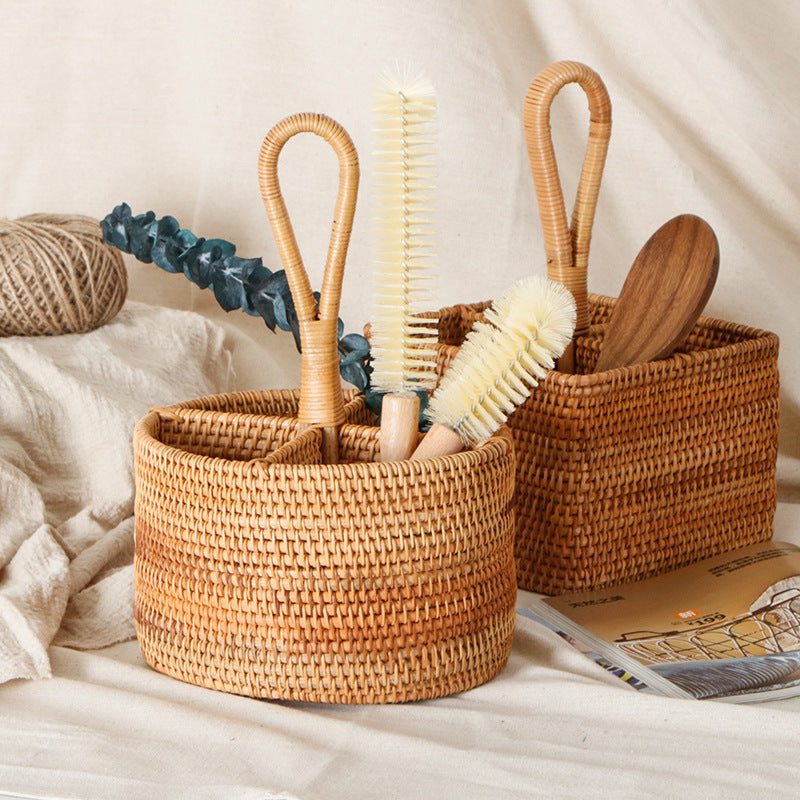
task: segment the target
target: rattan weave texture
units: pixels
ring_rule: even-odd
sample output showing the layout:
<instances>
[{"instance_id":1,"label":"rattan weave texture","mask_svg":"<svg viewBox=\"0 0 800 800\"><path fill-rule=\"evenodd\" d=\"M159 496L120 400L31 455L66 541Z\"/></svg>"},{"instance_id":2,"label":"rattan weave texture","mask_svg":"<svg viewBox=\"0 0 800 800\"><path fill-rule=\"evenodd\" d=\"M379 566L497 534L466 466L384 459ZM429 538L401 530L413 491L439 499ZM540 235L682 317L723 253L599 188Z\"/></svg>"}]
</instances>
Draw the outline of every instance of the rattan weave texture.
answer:
<instances>
[{"instance_id":1,"label":"rattan weave texture","mask_svg":"<svg viewBox=\"0 0 800 800\"><path fill-rule=\"evenodd\" d=\"M377 463L378 429L348 422L339 429L339 464L321 464L321 429L312 427L288 438L280 434L297 425L296 416L284 417L286 393L217 396L210 411L207 401L151 412L136 428L136 625L144 656L156 669L194 684L257 697L344 703L400 702L434 697L468 689L497 675L508 659L514 627L516 585L513 556L513 444L506 430L476 450L422 462ZM346 405L348 418L369 419L360 399ZM266 429L280 431L270 445Z\"/></svg>"},{"instance_id":2,"label":"rattan weave texture","mask_svg":"<svg viewBox=\"0 0 800 800\"><path fill-rule=\"evenodd\" d=\"M738 547L771 539L777 498L776 469L779 423L778 338L775 334L724 321L702 317L679 352L668 359L592 374L604 331L604 324L616 301L610 298L588 295L592 326L576 343L576 374L551 373L508 421L517 449L516 491L517 526L515 552L519 586L548 594L587 590L643 578ZM440 311L440 340L449 345L459 345L486 303L450 307Z\"/></svg>"}]
</instances>

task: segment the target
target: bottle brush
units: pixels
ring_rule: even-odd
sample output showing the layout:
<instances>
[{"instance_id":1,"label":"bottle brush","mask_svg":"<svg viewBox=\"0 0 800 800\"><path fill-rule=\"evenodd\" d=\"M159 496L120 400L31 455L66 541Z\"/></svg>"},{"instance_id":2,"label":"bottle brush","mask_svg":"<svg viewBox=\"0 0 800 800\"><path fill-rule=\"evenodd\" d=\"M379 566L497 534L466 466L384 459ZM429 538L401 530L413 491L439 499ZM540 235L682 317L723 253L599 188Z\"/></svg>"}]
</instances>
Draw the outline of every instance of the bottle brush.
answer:
<instances>
[{"instance_id":1,"label":"bottle brush","mask_svg":"<svg viewBox=\"0 0 800 800\"><path fill-rule=\"evenodd\" d=\"M384 393L381 417L381 462L407 458L416 447L419 424L419 398L417 391L433 388L437 380L435 347L438 337L435 318L419 316L430 299L433 270L432 214L435 196L436 100L433 85L424 75L413 75L407 70L384 74L374 102L376 218L375 286L371 341L373 363L372 386Z\"/></svg>"},{"instance_id":2,"label":"bottle brush","mask_svg":"<svg viewBox=\"0 0 800 800\"><path fill-rule=\"evenodd\" d=\"M571 341L576 321L576 303L570 292L560 284L542 277L529 277L513 286L484 312L484 320L476 322L432 396L426 415L433 424L411 457L415 460L458 452L465 446L473 446L487 439L504 423L511 412L529 397L532 389L544 378Z\"/></svg>"}]
</instances>

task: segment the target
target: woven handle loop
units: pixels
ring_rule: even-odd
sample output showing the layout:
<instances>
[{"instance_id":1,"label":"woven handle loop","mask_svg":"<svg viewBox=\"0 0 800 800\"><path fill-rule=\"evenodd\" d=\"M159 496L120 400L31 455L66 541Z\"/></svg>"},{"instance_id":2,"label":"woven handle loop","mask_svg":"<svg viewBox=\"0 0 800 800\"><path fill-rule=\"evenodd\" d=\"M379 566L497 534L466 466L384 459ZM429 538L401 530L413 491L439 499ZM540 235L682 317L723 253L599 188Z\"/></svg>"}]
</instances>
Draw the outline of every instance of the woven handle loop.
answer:
<instances>
[{"instance_id":1,"label":"woven handle loop","mask_svg":"<svg viewBox=\"0 0 800 800\"><path fill-rule=\"evenodd\" d=\"M322 114L302 113L287 118L275 125L266 136L259 155L258 173L261 192L298 315L302 352L301 390L298 418L303 423L337 427L344 421L343 400L339 370L337 325L344 267L354 216L359 178L358 156L349 135L337 122ZM315 300L280 189L278 174L278 158L283 147L295 134L313 133L323 138L332 146L339 159L339 187L319 302Z\"/></svg>"},{"instance_id":2,"label":"woven handle loop","mask_svg":"<svg viewBox=\"0 0 800 800\"><path fill-rule=\"evenodd\" d=\"M586 65L576 62L556 62L542 70L531 83L524 101L523 117L528 153L544 235L548 277L566 286L575 298L577 306L576 335L585 332L589 325L587 286L587 267L593 221L611 130L611 105L606 88L598 74ZM553 147L550 125L550 108L558 92L568 83L578 83L587 95L590 115L589 136L571 221L568 225L563 194Z\"/></svg>"}]
</instances>

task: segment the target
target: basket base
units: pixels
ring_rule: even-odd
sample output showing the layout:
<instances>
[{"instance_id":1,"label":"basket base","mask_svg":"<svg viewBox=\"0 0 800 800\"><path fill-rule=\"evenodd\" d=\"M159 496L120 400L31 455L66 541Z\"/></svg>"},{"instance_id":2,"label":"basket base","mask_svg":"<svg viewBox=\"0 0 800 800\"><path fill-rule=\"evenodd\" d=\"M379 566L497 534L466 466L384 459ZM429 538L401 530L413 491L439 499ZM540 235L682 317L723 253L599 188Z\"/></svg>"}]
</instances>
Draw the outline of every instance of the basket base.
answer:
<instances>
[{"instance_id":1,"label":"basket base","mask_svg":"<svg viewBox=\"0 0 800 800\"><path fill-rule=\"evenodd\" d=\"M261 699L340 704L389 704L433 699L468 690L491 680L503 670L509 658L515 622L514 610L498 615L490 629L429 646L404 648L388 653L345 654L313 660L294 654L281 659L281 654L252 644L229 651L224 662L209 665L200 653L186 655L184 637L164 633L158 638L154 637L150 624L139 622L137 628L146 627L140 639L141 652L148 664L157 671L188 683L219 691ZM475 665L465 668L466 663Z\"/></svg>"}]
</instances>

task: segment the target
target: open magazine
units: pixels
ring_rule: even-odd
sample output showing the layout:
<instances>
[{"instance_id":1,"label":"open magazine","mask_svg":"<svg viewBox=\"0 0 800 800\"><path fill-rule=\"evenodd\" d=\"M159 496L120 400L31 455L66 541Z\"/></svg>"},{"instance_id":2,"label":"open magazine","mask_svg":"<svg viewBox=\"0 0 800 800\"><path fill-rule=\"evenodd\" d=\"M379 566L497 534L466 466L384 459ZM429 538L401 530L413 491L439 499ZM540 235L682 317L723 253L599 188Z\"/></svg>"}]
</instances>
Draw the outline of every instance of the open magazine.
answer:
<instances>
[{"instance_id":1,"label":"open magazine","mask_svg":"<svg viewBox=\"0 0 800 800\"><path fill-rule=\"evenodd\" d=\"M716 699L740 703L776 699L800 694L800 548L788 543L767 542L746 547L652 578L595 591L529 600L518 612L554 630L582 652L638 690L674 697Z\"/></svg>"}]
</instances>

